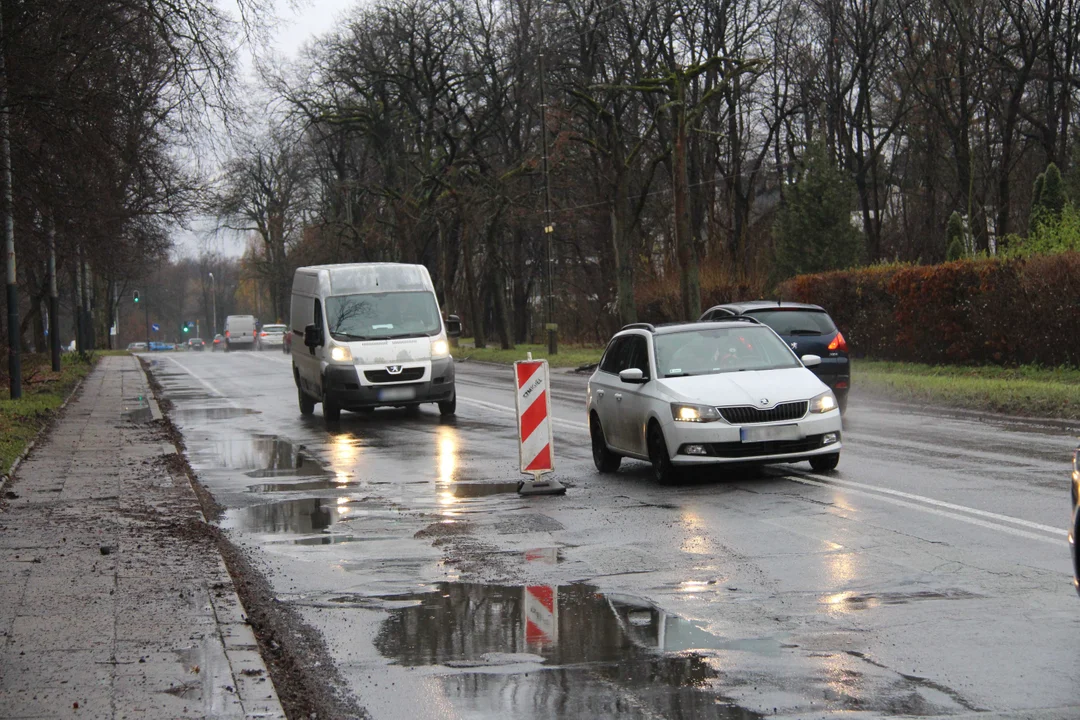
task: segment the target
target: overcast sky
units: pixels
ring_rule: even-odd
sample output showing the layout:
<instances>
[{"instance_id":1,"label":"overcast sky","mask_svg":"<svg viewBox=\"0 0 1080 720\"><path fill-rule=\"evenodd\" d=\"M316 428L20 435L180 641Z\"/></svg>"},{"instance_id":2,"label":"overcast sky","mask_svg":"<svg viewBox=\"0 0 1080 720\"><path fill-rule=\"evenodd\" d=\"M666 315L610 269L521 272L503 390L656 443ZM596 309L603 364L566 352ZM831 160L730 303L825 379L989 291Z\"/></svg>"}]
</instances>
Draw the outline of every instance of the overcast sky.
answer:
<instances>
[{"instance_id":1,"label":"overcast sky","mask_svg":"<svg viewBox=\"0 0 1080 720\"><path fill-rule=\"evenodd\" d=\"M277 0L277 12L280 22L273 41L274 50L289 60L296 60L304 44L313 38L331 31L344 13L356 5L363 4L365 0ZM231 256L239 256L243 251L242 241L235 233L225 232L214 234L214 223L210 218L194 219L191 231L178 229L173 232L176 255L196 256L203 248ZM258 82L253 69L254 65L249 47L244 63L248 82ZM234 7L233 3L228 0L222 0L222 7Z\"/></svg>"}]
</instances>

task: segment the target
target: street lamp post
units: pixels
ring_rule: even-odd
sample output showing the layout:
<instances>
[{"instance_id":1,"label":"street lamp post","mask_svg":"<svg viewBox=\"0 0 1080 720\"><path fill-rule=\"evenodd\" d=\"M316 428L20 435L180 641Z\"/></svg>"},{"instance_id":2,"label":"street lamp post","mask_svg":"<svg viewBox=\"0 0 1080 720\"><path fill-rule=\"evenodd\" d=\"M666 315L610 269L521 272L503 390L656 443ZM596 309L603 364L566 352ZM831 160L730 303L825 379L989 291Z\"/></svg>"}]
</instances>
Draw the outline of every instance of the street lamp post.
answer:
<instances>
[{"instance_id":1,"label":"street lamp post","mask_svg":"<svg viewBox=\"0 0 1080 720\"><path fill-rule=\"evenodd\" d=\"M216 284L214 274L210 271L209 275L212 285L212 321L213 337L216 337Z\"/></svg>"}]
</instances>

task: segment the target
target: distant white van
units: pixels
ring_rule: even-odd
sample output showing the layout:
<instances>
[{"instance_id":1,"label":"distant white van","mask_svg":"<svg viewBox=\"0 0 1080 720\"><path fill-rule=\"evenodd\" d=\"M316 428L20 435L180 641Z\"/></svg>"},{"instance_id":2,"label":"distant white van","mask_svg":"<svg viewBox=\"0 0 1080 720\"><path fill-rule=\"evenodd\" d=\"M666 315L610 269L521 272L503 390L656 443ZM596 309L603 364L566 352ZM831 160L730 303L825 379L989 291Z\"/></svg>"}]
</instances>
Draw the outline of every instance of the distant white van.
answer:
<instances>
[{"instance_id":1,"label":"distant white van","mask_svg":"<svg viewBox=\"0 0 1080 720\"><path fill-rule=\"evenodd\" d=\"M454 367L447 338L460 335L460 320L452 315L444 322L430 276L425 266L388 263L369 263L300 267L294 274L291 303L292 360L301 414L312 415L316 403L321 403L325 420L333 422L339 418L341 409L366 410L381 406L416 408L423 403L437 403L442 415L453 415L456 410Z\"/></svg>"},{"instance_id":2,"label":"distant white van","mask_svg":"<svg viewBox=\"0 0 1080 720\"><path fill-rule=\"evenodd\" d=\"M225 337L225 351L244 349L254 349L255 340L256 318L251 315L231 315L226 318L224 331Z\"/></svg>"}]
</instances>

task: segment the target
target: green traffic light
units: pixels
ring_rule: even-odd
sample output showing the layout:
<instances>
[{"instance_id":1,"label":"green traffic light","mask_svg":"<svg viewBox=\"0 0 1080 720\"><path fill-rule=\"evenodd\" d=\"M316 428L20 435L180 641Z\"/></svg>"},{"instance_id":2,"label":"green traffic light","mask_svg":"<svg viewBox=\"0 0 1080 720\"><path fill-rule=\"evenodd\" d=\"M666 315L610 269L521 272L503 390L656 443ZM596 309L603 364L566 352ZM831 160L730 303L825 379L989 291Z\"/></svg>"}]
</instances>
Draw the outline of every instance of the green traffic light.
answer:
<instances>
[{"instance_id":1,"label":"green traffic light","mask_svg":"<svg viewBox=\"0 0 1080 720\"><path fill-rule=\"evenodd\" d=\"M182 333L187 333L188 331L189 330L187 326L184 326L182 330L184 332Z\"/></svg>"}]
</instances>

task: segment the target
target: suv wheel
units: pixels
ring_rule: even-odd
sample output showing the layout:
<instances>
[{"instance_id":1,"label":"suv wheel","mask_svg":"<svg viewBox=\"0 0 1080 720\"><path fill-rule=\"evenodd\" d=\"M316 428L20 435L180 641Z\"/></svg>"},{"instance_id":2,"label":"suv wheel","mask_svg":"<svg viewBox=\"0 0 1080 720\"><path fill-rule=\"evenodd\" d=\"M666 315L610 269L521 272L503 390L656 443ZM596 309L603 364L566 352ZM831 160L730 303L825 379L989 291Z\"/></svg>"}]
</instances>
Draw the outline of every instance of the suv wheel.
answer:
<instances>
[{"instance_id":1,"label":"suv wheel","mask_svg":"<svg viewBox=\"0 0 1080 720\"><path fill-rule=\"evenodd\" d=\"M825 472L833 470L837 467L840 456L840 452L830 454L814 456L809 461L813 470L817 472Z\"/></svg>"},{"instance_id":2,"label":"suv wheel","mask_svg":"<svg viewBox=\"0 0 1080 720\"><path fill-rule=\"evenodd\" d=\"M309 416L313 414L315 406L315 402L305 394L302 390L298 388L298 401L300 412L304 416Z\"/></svg>"},{"instance_id":3,"label":"suv wheel","mask_svg":"<svg viewBox=\"0 0 1080 720\"><path fill-rule=\"evenodd\" d=\"M599 418L595 414L591 416L590 429L593 461L598 471L602 473L613 473L617 471L621 463L621 456L609 450L607 446L604 434Z\"/></svg>"},{"instance_id":4,"label":"suv wheel","mask_svg":"<svg viewBox=\"0 0 1080 720\"><path fill-rule=\"evenodd\" d=\"M647 440L649 458L652 464L654 478L660 484L665 485L673 483L677 478L678 472L671 461L664 436L658 423L654 421L649 425Z\"/></svg>"}]
</instances>

